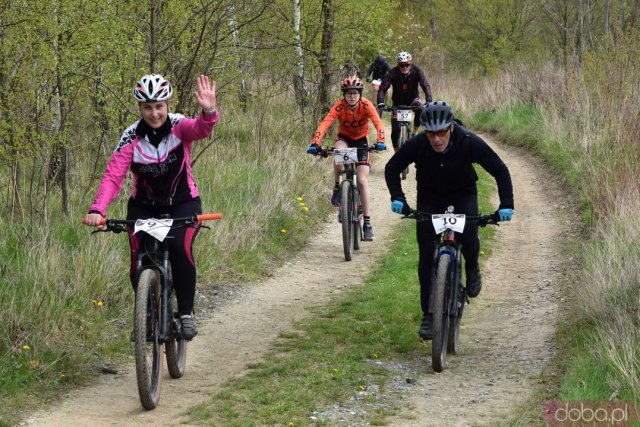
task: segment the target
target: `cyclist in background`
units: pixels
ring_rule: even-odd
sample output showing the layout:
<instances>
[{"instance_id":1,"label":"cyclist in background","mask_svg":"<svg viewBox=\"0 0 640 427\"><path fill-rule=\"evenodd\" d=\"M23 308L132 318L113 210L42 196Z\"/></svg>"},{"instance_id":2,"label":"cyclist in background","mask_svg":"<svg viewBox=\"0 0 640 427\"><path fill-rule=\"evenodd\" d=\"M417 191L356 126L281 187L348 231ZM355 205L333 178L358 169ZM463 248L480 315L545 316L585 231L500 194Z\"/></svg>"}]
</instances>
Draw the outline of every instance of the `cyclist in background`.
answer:
<instances>
[{"instance_id":1,"label":"cyclist in background","mask_svg":"<svg viewBox=\"0 0 640 427\"><path fill-rule=\"evenodd\" d=\"M390 86L393 90L392 97L393 106L406 105L420 105L419 87L421 87L425 96L426 103L431 102L432 98L431 89L425 74L421 68L412 63L412 57L410 53L406 52L401 52L396 56L397 66L392 69L383 81L379 89L376 100L378 109L383 110L387 108L385 97ZM400 128L395 117L392 117L391 122L392 131L391 136L394 151L398 151L398 139L400 135ZM415 113L413 134L416 134L420 125L420 116Z\"/></svg>"},{"instance_id":2,"label":"cyclist in background","mask_svg":"<svg viewBox=\"0 0 640 427\"><path fill-rule=\"evenodd\" d=\"M128 203L127 220L157 218L162 214L168 214L172 217L186 217L202 213L200 196L191 171L192 142L208 137L220 117L216 105L216 82L203 75L198 77L195 98L202 111L194 120L168 111L173 92L171 83L159 74L150 74L142 77L134 86L133 95L137 102L141 117L125 130L106 168L95 197L84 222L88 225L101 229L100 222L106 215L106 209L119 193L128 170L133 173L133 188ZM170 230L168 241L171 265L181 321L182 334L188 340L197 335L197 330L193 316L193 311L196 283L196 271L192 250L198 228L183 227ZM139 241L132 228L128 227L131 258L130 278L135 289L136 258L139 247Z\"/></svg>"},{"instance_id":3,"label":"cyclist in background","mask_svg":"<svg viewBox=\"0 0 640 427\"><path fill-rule=\"evenodd\" d=\"M478 215L477 175L472 165L477 163L496 179L500 203L497 213L500 221L511 221L514 205L512 182L508 168L494 151L480 138L455 121L452 107L446 102L436 101L424 108L420 116L421 123L426 131L409 140L394 154L385 167L385 179L392 199L391 208L394 213L405 214L411 211L402 190L400 173L413 162L416 167L417 193L417 210L431 213L443 213L449 205L453 205L457 214ZM428 312L431 287L431 275L436 236L432 223L428 221L417 222L417 240L419 248L418 274L420 285L420 301L424 317L418 333L424 340L432 339L432 319ZM477 297L481 289L481 278L478 260L480 248L477 225L467 224L460 240L465 261L466 289L469 297Z\"/></svg>"},{"instance_id":4,"label":"cyclist in background","mask_svg":"<svg viewBox=\"0 0 640 427\"><path fill-rule=\"evenodd\" d=\"M308 150L309 153L314 154L320 151L320 142L334 121L338 120L339 126L335 144L336 148L354 147L362 149L368 148L369 121L373 122L377 132L375 148L380 151L386 149L385 140L384 126L378 115L374 106L370 101L362 96L364 85L360 78L352 76L344 79L341 83L341 89L343 93L343 98L335 103L320 124L315 132ZM363 240L371 241L374 237L370 216L368 180L370 163L369 152L365 150L359 150L356 171L358 188L360 193L363 211ZM341 166L334 163L334 174L335 184L331 200L333 206L339 206L339 178Z\"/></svg>"},{"instance_id":5,"label":"cyclist in background","mask_svg":"<svg viewBox=\"0 0 640 427\"><path fill-rule=\"evenodd\" d=\"M377 101L377 95L380 85L390 71L391 67L386 60L382 55L378 55L372 62L367 70L366 75L366 81L372 83L372 100ZM386 103L388 98L388 94L385 94L384 101ZM378 110L379 115L381 116L383 110Z\"/></svg>"},{"instance_id":6,"label":"cyclist in background","mask_svg":"<svg viewBox=\"0 0 640 427\"><path fill-rule=\"evenodd\" d=\"M351 58L346 60L340 70L340 76L341 80L351 76L355 76L361 79L361 74L360 69L356 62Z\"/></svg>"}]
</instances>

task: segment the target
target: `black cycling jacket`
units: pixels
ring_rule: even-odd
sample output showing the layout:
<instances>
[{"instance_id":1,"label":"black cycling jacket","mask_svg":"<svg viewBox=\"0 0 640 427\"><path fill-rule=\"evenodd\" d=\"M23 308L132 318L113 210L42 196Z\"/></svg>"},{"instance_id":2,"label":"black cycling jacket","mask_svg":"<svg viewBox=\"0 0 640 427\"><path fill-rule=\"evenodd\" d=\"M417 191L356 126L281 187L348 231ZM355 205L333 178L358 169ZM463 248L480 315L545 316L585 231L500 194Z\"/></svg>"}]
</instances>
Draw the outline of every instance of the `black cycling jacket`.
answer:
<instances>
[{"instance_id":1,"label":"black cycling jacket","mask_svg":"<svg viewBox=\"0 0 640 427\"><path fill-rule=\"evenodd\" d=\"M391 68L387 61L381 56L377 56L371 64L367 70L366 74L366 78L372 77L372 80L380 79L380 80L384 79L389 72L390 72Z\"/></svg>"},{"instance_id":2,"label":"black cycling jacket","mask_svg":"<svg viewBox=\"0 0 640 427\"><path fill-rule=\"evenodd\" d=\"M508 168L494 151L479 137L460 125L454 124L449 148L443 153L434 152L424 132L420 133L403 144L385 166L385 178L392 200L406 200L401 184L400 173L413 162L416 167L417 193L417 204L436 203L467 193L475 193L478 177L472 164L478 164L494 177L497 183L500 202L499 209L505 208L514 209L514 201L512 183Z\"/></svg>"},{"instance_id":3,"label":"black cycling jacket","mask_svg":"<svg viewBox=\"0 0 640 427\"><path fill-rule=\"evenodd\" d=\"M419 97L419 86L424 92L426 102L432 102L431 88L424 72L418 65L412 63L409 75L402 74L400 70L397 66L392 69L383 81L379 89L376 102L379 104L384 102L386 92L391 87L393 88L392 101L394 105L411 105L413 101Z\"/></svg>"}]
</instances>

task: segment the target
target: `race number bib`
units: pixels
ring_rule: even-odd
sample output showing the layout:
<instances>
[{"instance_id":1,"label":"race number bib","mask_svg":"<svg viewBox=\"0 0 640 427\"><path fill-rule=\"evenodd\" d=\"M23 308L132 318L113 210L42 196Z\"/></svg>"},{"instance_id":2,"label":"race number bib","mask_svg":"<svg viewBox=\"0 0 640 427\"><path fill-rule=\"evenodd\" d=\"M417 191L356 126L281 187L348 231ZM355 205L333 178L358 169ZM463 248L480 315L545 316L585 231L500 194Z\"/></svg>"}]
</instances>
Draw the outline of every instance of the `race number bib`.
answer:
<instances>
[{"instance_id":1,"label":"race number bib","mask_svg":"<svg viewBox=\"0 0 640 427\"><path fill-rule=\"evenodd\" d=\"M355 164L358 162L357 151L357 147L351 148L338 148L334 149L334 158L336 164Z\"/></svg>"},{"instance_id":2,"label":"race number bib","mask_svg":"<svg viewBox=\"0 0 640 427\"><path fill-rule=\"evenodd\" d=\"M414 119L414 112L411 110L397 110L397 121L400 122L412 122Z\"/></svg>"},{"instance_id":3,"label":"race number bib","mask_svg":"<svg viewBox=\"0 0 640 427\"><path fill-rule=\"evenodd\" d=\"M466 218L465 214L432 214L432 223L437 234L441 233L446 230L450 229L456 232L462 233L464 229Z\"/></svg>"},{"instance_id":4,"label":"race number bib","mask_svg":"<svg viewBox=\"0 0 640 427\"><path fill-rule=\"evenodd\" d=\"M163 241L166 237L171 228L172 222L173 224L173 219L156 219L150 218L148 219L142 219L136 220L134 228L134 234L140 231L145 232L160 241Z\"/></svg>"}]
</instances>

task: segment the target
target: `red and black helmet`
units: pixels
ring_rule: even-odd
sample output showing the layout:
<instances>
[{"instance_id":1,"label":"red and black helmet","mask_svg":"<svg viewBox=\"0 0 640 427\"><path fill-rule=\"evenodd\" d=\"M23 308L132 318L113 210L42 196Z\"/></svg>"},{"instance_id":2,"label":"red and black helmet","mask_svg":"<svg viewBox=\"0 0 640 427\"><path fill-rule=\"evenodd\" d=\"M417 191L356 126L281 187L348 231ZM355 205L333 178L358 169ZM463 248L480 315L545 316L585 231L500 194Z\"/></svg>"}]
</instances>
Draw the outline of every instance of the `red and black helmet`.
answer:
<instances>
[{"instance_id":1,"label":"red and black helmet","mask_svg":"<svg viewBox=\"0 0 640 427\"><path fill-rule=\"evenodd\" d=\"M355 76L351 76L346 78L341 82L341 89L343 93L350 89L357 89L361 94L364 88L364 85L361 79Z\"/></svg>"}]
</instances>

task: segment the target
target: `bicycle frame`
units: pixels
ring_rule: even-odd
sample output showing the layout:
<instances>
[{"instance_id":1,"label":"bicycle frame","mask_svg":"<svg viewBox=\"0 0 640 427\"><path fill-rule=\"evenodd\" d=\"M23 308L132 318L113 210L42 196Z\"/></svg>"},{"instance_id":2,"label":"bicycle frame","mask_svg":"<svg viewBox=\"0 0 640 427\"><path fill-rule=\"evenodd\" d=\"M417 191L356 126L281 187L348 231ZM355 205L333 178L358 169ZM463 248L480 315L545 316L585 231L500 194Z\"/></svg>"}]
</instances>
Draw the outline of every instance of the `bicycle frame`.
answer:
<instances>
[{"instance_id":1,"label":"bicycle frame","mask_svg":"<svg viewBox=\"0 0 640 427\"><path fill-rule=\"evenodd\" d=\"M450 282L452 286L450 294L450 307L444 307L446 313L453 317L461 317L461 312L458 311L464 307L461 301L454 297L460 293L460 285L462 265L462 244L457 241L454 230L448 229L440 234L440 239L435 241L435 246L432 265L431 280L431 284L435 283L438 263L442 256L446 256L450 257L452 269ZM433 303L434 299L430 298L429 314L434 314Z\"/></svg>"},{"instance_id":2,"label":"bicycle frame","mask_svg":"<svg viewBox=\"0 0 640 427\"><path fill-rule=\"evenodd\" d=\"M149 234L144 233L139 246L146 249L137 253L135 280L134 278L134 283L138 283L139 276L144 270L150 268L158 271L160 274L162 288L161 295L160 328L157 339L159 343L167 342L168 328L169 323L168 314L169 301L173 291L172 280L169 273L169 251L165 241L161 242ZM161 259L160 263L154 261L154 259Z\"/></svg>"}]
</instances>

